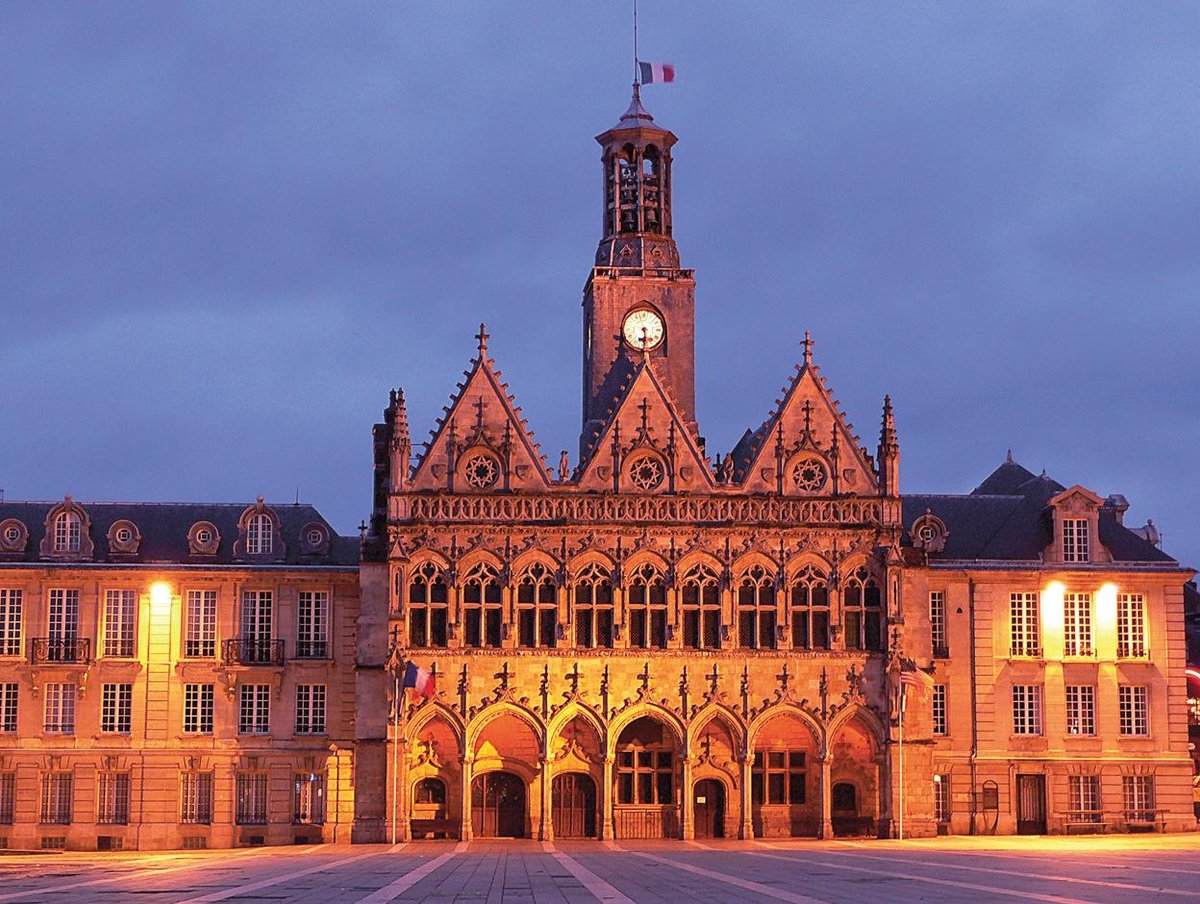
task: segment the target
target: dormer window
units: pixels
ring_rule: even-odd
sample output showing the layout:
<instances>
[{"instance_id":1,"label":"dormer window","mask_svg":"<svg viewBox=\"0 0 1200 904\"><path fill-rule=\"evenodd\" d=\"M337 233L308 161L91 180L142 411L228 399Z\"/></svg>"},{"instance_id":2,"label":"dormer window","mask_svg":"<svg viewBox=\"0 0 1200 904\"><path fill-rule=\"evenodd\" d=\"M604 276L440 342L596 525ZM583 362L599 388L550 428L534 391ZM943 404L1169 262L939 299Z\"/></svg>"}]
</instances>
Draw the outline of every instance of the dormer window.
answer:
<instances>
[{"instance_id":1,"label":"dormer window","mask_svg":"<svg viewBox=\"0 0 1200 904\"><path fill-rule=\"evenodd\" d=\"M1063 561L1069 563L1085 563L1091 561L1090 550L1090 540L1087 519L1068 518L1062 520L1062 539Z\"/></svg>"},{"instance_id":2,"label":"dormer window","mask_svg":"<svg viewBox=\"0 0 1200 904\"><path fill-rule=\"evenodd\" d=\"M81 545L82 523L78 514L73 511L64 511L56 517L54 525L54 551L58 553L80 553Z\"/></svg>"},{"instance_id":3,"label":"dormer window","mask_svg":"<svg viewBox=\"0 0 1200 904\"><path fill-rule=\"evenodd\" d=\"M247 524L247 555L263 555L270 554L273 550L273 526L271 518L265 513L251 515Z\"/></svg>"}]
</instances>

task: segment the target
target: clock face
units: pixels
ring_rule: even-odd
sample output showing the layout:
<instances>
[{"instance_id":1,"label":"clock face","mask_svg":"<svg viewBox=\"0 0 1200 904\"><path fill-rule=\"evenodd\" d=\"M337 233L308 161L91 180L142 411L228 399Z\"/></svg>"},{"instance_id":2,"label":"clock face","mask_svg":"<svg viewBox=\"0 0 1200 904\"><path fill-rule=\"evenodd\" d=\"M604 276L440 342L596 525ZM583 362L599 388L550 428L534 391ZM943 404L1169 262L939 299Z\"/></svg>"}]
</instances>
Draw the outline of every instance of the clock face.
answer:
<instances>
[{"instance_id":1,"label":"clock face","mask_svg":"<svg viewBox=\"0 0 1200 904\"><path fill-rule=\"evenodd\" d=\"M647 309L639 309L627 314L623 326L623 335L626 342L632 347L641 350L644 341L646 347L653 349L660 345L663 339L665 330L663 321L654 311Z\"/></svg>"}]
</instances>

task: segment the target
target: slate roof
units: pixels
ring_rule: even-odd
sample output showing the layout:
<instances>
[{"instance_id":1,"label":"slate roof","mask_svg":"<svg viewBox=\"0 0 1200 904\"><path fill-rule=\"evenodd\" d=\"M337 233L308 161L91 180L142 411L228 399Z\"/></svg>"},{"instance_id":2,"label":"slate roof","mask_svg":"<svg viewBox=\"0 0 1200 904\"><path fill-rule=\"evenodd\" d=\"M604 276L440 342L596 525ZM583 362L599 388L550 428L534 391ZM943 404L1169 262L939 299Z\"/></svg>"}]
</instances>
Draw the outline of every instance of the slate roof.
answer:
<instances>
[{"instance_id":1,"label":"slate roof","mask_svg":"<svg viewBox=\"0 0 1200 904\"><path fill-rule=\"evenodd\" d=\"M359 559L358 538L339 536L314 506L306 504L267 505L279 517L285 555L275 558L234 559L233 548L238 535L238 519L252 503L134 503L88 502L73 500L90 518L89 535L94 545L94 554L85 562L151 564L345 566L357 566ZM42 562L61 561L57 558L41 558L40 551L48 512L63 501L0 501L0 522L12 518L20 520L29 532L29 540L22 555L2 555L1 561ZM109 549L108 534L110 527L119 520L132 521L142 538L137 554L112 554ZM187 533L199 521L210 521L221 536L216 556L191 555ZM331 537L326 554L305 554L302 550L301 533L305 526L315 522L324 526Z\"/></svg>"},{"instance_id":2,"label":"slate roof","mask_svg":"<svg viewBox=\"0 0 1200 904\"><path fill-rule=\"evenodd\" d=\"M1014 561L1036 561L1052 542L1051 522L1047 512L1047 502L1066 488L1046 474L1035 475L1010 458L994 471L968 495L903 495L903 523L908 529L927 509L944 522L949 533L944 551L930 557L932 562L941 559ZM1099 524L1099 542L1112 553L1114 562L1175 564L1176 560L1115 520L1111 512L1101 509ZM911 539L906 536L904 542L911 546Z\"/></svg>"}]
</instances>

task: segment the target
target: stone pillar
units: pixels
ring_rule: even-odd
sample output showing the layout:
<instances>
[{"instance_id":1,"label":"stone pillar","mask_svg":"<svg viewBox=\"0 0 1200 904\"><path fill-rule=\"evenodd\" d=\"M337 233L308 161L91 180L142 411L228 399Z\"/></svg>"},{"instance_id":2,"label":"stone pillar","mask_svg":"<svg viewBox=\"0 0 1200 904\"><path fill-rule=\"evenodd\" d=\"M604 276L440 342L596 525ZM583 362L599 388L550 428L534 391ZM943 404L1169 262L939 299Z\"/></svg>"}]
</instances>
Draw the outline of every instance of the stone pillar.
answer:
<instances>
[{"instance_id":1,"label":"stone pillar","mask_svg":"<svg viewBox=\"0 0 1200 904\"><path fill-rule=\"evenodd\" d=\"M612 840L614 836L613 825L613 791L614 787L613 774L614 761L612 756L606 754L603 761L603 773L602 784L599 790L601 810L600 838L605 841Z\"/></svg>"},{"instance_id":2,"label":"stone pillar","mask_svg":"<svg viewBox=\"0 0 1200 904\"><path fill-rule=\"evenodd\" d=\"M834 835L831 818L832 779L831 756L826 752L818 758L820 772L819 789L819 812L818 837L824 839L832 839Z\"/></svg>"},{"instance_id":3,"label":"stone pillar","mask_svg":"<svg viewBox=\"0 0 1200 904\"><path fill-rule=\"evenodd\" d=\"M473 760L469 755L461 758L461 774L462 788L460 840L469 842L473 837L472 806Z\"/></svg>"},{"instance_id":4,"label":"stone pillar","mask_svg":"<svg viewBox=\"0 0 1200 904\"><path fill-rule=\"evenodd\" d=\"M689 756L684 756L681 763L682 783L680 808L681 814L681 838L688 840L694 840L694 806L692 782L693 759Z\"/></svg>"},{"instance_id":5,"label":"stone pillar","mask_svg":"<svg viewBox=\"0 0 1200 904\"><path fill-rule=\"evenodd\" d=\"M550 842L554 840L552 816L552 810L550 768L550 763L548 759L542 757L539 761L540 803L540 840Z\"/></svg>"},{"instance_id":6,"label":"stone pillar","mask_svg":"<svg viewBox=\"0 0 1200 904\"><path fill-rule=\"evenodd\" d=\"M753 754L747 751L740 760L741 774L740 794L741 804L741 820L739 837L744 840L752 839L754 835L752 812L752 776Z\"/></svg>"}]
</instances>

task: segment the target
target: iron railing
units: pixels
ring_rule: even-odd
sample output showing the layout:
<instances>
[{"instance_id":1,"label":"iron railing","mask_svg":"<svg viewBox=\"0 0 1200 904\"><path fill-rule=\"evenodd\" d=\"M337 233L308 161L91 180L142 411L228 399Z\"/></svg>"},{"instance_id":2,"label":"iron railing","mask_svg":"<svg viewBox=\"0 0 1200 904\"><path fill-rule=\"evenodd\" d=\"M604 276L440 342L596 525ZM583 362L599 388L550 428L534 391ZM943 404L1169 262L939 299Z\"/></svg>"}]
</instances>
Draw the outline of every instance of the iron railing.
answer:
<instances>
[{"instance_id":1,"label":"iron railing","mask_svg":"<svg viewBox=\"0 0 1200 904\"><path fill-rule=\"evenodd\" d=\"M225 664L283 666L285 663L284 640L249 638L233 638L223 641L223 660Z\"/></svg>"},{"instance_id":2,"label":"iron railing","mask_svg":"<svg viewBox=\"0 0 1200 904\"><path fill-rule=\"evenodd\" d=\"M29 641L29 659L31 664L48 663L76 663L81 664L89 662L91 657L91 642L89 638L34 638Z\"/></svg>"}]
</instances>

